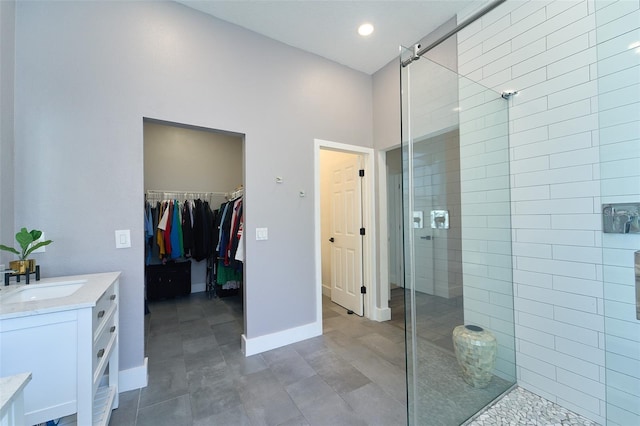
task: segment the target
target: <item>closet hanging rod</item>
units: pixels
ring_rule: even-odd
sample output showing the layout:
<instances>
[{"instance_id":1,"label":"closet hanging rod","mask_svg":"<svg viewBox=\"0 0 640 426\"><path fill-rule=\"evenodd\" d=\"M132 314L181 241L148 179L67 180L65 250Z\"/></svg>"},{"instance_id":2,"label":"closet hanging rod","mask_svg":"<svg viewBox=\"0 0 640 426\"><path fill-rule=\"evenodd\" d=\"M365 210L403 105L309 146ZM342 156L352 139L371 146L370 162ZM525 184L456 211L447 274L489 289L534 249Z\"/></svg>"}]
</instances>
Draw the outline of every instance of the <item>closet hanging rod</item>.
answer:
<instances>
[{"instance_id":1,"label":"closet hanging rod","mask_svg":"<svg viewBox=\"0 0 640 426\"><path fill-rule=\"evenodd\" d=\"M228 192L220 192L198 191L192 191L172 190L147 190L146 193L149 194L192 194L215 195L221 195L223 196L228 194Z\"/></svg>"},{"instance_id":2,"label":"closet hanging rod","mask_svg":"<svg viewBox=\"0 0 640 426\"><path fill-rule=\"evenodd\" d=\"M244 195L244 188L240 188L236 190L229 193L227 193L227 198L230 200L234 200Z\"/></svg>"}]
</instances>

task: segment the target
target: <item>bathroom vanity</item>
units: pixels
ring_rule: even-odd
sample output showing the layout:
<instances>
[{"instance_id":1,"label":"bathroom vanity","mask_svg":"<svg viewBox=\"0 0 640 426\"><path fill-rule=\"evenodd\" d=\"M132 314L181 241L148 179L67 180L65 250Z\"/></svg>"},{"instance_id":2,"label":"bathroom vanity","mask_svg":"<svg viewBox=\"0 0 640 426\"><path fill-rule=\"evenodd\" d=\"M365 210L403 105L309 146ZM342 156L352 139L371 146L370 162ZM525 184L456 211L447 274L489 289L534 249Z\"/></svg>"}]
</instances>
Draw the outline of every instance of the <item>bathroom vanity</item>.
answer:
<instances>
[{"instance_id":1,"label":"bathroom vanity","mask_svg":"<svg viewBox=\"0 0 640 426\"><path fill-rule=\"evenodd\" d=\"M77 413L77 425L107 425L112 411L118 404L118 392L119 272L105 273L42 279L35 284L3 286L0 292L0 377L30 372L33 378L24 391L24 408L26 424L37 424Z\"/></svg>"}]
</instances>

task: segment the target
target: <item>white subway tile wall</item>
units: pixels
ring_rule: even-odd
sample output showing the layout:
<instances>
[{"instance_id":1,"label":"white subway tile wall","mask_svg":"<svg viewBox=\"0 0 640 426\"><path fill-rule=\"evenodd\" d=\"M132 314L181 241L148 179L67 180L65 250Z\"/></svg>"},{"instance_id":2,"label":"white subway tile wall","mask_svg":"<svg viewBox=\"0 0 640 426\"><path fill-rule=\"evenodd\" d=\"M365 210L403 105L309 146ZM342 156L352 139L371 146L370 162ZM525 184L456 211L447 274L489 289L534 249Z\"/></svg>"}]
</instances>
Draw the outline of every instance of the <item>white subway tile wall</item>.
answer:
<instances>
[{"instance_id":1,"label":"white subway tile wall","mask_svg":"<svg viewBox=\"0 0 640 426\"><path fill-rule=\"evenodd\" d=\"M498 92L517 89L520 93L509 101L511 211L513 270L518 384L601 424L621 425L640 424L640 322L635 317L632 251L640 249L640 235L601 234L601 203L640 201L640 48L630 48L640 41L640 0L507 1L458 34L459 73ZM465 320L491 321L501 311L481 289L488 289L481 278L497 260L491 252L466 240L492 232L488 222L462 220L473 232L463 234L464 283L465 289ZM462 205L475 208L486 200L472 198L473 191L504 187L504 179L487 179L481 164L487 154L482 143L495 128L464 113L464 86L461 82ZM491 215L491 204L482 209ZM479 252L486 254L482 266ZM470 9L459 21L475 11Z\"/></svg>"},{"instance_id":2,"label":"white subway tile wall","mask_svg":"<svg viewBox=\"0 0 640 426\"><path fill-rule=\"evenodd\" d=\"M640 48L640 1L613 1L595 0L595 6L597 51L600 162L601 196L602 203L617 202L640 202ZM606 376L606 405L608 424L613 425L640 424L640 320L636 319L634 287L633 252L640 249L640 235L602 234L604 298L603 302L605 335L604 339Z\"/></svg>"},{"instance_id":3,"label":"white subway tile wall","mask_svg":"<svg viewBox=\"0 0 640 426\"><path fill-rule=\"evenodd\" d=\"M634 320L630 253L640 248L637 237L601 235L600 203L615 195L617 201L640 201L640 131L640 56L627 47L639 39L639 1L534 1L508 1L458 34L459 73L496 91L515 90L521 92L509 101L511 200L515 305L518 384L602 424L607 418L605 403L608 395L610 424L639 424L640 396L640 322ZM463 215L469 192L503 186L504 180L484 178L480 169L486 154L480 146L493 129L476 121L469 127L463 101L461 116L462 195ZM496 307L484 301L478 313L474 300L481 292L465 292L465 318L490 321ZM488 272L476 264L472 269L464 262L465 288L470 285L468 275ZM463 234L463 262L470 257L478 264L479 253L468 257L467 233ZM606 393L605 366L615 371ZM474 234L484 235L480 222L474 223ZM496 260L485 250L487 266ZM614 354L627 362L615 358L616 368L610 365ZM484 288L483 280L477 280L478 290ZM603 252L602 245L617 251ZM616 332L617 344L609 343ZM628 304L627 309L610 303ZM467 149L467 141L471 141L473 151ZM490 215L491 205L484 208Z\"/></svg>"},{"instance_id":4,"label":"white subway tile wall","mask_svg":"<svg viewBox=\"0 0 640 426\"><path fill-rule=\"evenodd\" d=\"M462 271L464 286L463 297L464 301L465 323L483 326L495 335L498 343L498 351L495 373L508 380L515 380L515 353L511 245L511 209L509 189L509 153L508 138L509 126L506 102L496 93L466 78L460 78L458 82L460 105L460 151L462 230ZM528 170L540 168L537 158L529 164L521 163L521 167ZM499 46L488 55L493 59L498 57ZM475 49L476 55L482 56L483 49Z\"/></svg>"}]
</instances>

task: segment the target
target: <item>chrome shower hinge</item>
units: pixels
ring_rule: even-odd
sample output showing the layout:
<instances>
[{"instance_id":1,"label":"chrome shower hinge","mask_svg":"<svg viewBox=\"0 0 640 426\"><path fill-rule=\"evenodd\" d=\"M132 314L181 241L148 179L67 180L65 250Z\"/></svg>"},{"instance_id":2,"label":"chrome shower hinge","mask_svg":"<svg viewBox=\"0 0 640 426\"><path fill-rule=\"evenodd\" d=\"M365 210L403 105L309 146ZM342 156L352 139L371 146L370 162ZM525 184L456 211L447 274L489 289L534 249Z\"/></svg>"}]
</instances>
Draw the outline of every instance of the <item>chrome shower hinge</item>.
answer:
<instances>
[{"instance_id":1,"label":"chrome shower hinge","mask_svg":"<svg viewBox=\"0 0 640 426\"><path fill-rule=\"evenodd\" d=\"M507 90L509 91L504 91L501 93L501 97L507 100L508 100L513 96L518 94L518 91L514 90Z\"/></svg>"}]
</instances>

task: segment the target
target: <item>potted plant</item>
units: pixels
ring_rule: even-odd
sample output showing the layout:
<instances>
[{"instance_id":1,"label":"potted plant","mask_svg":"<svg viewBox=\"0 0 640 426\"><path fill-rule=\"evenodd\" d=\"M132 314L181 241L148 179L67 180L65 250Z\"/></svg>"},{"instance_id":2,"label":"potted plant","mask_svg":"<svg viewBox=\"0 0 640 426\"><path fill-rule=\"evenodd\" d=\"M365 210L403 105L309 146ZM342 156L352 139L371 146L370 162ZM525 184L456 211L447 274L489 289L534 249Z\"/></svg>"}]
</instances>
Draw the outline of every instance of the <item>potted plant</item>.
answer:
<instances>
[{"instance_id":1,"label":"potted plant","mask_svg":"<svg viewBox=\"0 0 640 426\"><path fill-rule=\"evenodd\" d=\"M32 244L41 237L43 231L37 230L32 230L28 232L26 228L22 228L15 236L16 240L20 246L21 252L14 248L0 244L0 249L16 254L19 258L19 260L10 262L10 268L16 273L22 274L35 271L35 259L26 259L33 251L49 244L53 241L51 240L42 241Z\"/></svg>"}]
</instances>

